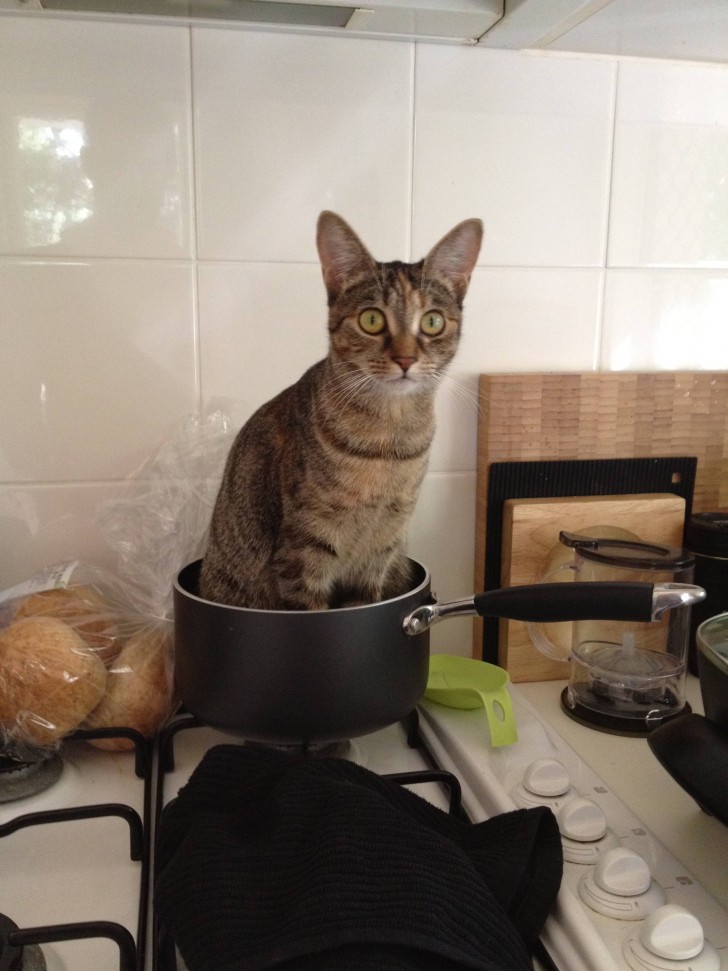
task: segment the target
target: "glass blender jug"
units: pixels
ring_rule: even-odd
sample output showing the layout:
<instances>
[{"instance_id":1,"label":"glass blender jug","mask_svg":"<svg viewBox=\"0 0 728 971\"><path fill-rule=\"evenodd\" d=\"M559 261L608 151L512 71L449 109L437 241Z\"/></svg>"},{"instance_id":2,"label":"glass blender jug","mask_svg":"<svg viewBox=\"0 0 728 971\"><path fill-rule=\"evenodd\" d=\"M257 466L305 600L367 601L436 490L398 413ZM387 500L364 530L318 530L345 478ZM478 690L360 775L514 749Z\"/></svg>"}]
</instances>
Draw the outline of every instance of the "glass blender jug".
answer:
<instances>
[{"instance_id":1,"label":"glass blender jug","mask_svg":"<svg viewBox=\"0 0 728 971\"><path fill-rule=\"evenodd\" d=\"M549 657L570 661L569 681L561 696L563 710L573 718L591 727L618 734L645 735L669 719L690 710L684 697L690 630L690 603L665 612L659 620L647 623L606 620L580 620L572 623L570 647L557 646L548 635L546 624L528 624L529 632L534 645ZM634 581L655 584L692 583L695 559L690 552L634 540L587 536L561 531L559 540L574 551L573 559L542 578L543 582L557 580L556 573L570 571L573 582L616 581Z\"/></svg>"}]
</instances>

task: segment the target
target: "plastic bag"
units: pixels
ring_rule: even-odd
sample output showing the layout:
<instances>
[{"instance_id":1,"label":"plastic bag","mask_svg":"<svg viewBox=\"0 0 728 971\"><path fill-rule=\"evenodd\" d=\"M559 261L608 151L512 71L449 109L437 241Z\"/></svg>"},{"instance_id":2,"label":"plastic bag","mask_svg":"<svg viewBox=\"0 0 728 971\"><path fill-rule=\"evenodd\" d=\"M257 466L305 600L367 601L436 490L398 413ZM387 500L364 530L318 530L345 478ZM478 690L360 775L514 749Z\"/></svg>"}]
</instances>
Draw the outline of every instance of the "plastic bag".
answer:
<instances>
[{"instance_id":1,"label":"plastic bag","mask_svg":"<svg viewBox=\"0 0 728 971\"><path fill-rule=\"evenodd\" d=\"M230 419L219 410L202 418L187 417L175 433L128 483L125 496L102 503L99 511L101 530L107 544L118 553L118 575L128 584L130 597L137 601L139 612L158 618L170 618L172 614L172 583L180 567L203 555L214 503L218 492L226 459L235 435Z\"/></svg>"},{"instance_id":2,"label":"plastic bag","mask_svg":"<svg viewBox=\"0 0 728 971\"><path fill-rule=\"evenodd\" d=\"M171 620L143 615L137 610L137 598L117 576L79 561L58 565L25 584L25 590L3 599L0 638L0 741L5 754L28 761L55 747L66 734L80 727L108 728L131 727L149 738L167 718L174 707L171 664ZM125 749L134 745L127 738L95 741L101 747Z\"/></svg>"},{"instance_id":3,"label":"plastic bag","mask_svg":"<svg viewBox=\"0 0 728 971\"><path fill-rule=\"evenodd\" d=\"M102 505L98 514L104 539L118 554L118 570L113 573L82 562L60 563L0 595L0 749L12 758L30 760L57 746L65 735L78 728L133 728L150 739L175 710L172 663L173 580L180 568L203 553L213 505L234 433L228 418L218 411L201 419L190 417L128 483L123 495ZM127 737L93 739L98 747L119 750L134 746Z\"/></svg>"}]
</instances>

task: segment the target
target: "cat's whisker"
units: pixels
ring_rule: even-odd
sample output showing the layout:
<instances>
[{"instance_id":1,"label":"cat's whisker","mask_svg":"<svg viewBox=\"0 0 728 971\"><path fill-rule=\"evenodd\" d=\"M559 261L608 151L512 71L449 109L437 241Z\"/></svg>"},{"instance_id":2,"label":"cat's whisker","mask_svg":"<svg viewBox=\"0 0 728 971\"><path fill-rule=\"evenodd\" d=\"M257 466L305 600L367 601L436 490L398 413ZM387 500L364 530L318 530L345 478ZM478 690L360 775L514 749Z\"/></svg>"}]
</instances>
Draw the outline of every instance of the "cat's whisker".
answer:
<instances>
[{"instance_id":1,"label":"cat's whisker","mask_svg":"<svg viewBox=\"0 0 728 971\"><path fill-rule=\"evenodd\" d=\"M373 383L374 379L372 375L365 371L357 370L359 371L349 371L337 376L335 387L338 386L338 391L356 391L369 384Z\"/></svg>"},{"instance_id":2,"label":"cat's whisker","mask_svg":"<svg viewBox=\"0 0 728 971\"><path fill-rule=\"evenodd\" d=\"M364 378L356 382L352 382L348 388L343 388L339 390L338 394L334 396L332 402L334 406L342 409L358 397L360 393L373 382L371 378Z\"/></svg>"},{"instance_id":3,"label":"cat's whisker","mask_svg":"<svg viewBox=\"0 0 728 971\"><path fill-rule=\"evenodd\" d=\"M375 383L375 379L370 375L362 372L338 374L335 379L322 389L323 393L322 400L330 407L336 408L343 407L357 396L361 391Z\"/></svg>"},{"instance_id":4,"label":"cat's whisker","mask_svg":"<svg viewBox=\"0 0 728 971\"><path fill-rule=\"evenodd\" d=\"M484 413L487 403L487 397L480 394L477 383L472 387L464 384L462 380L452 374L447 373L437 376L438 393L443 393L451 399L466 403L470 410L474 405L479 417Z\"/></svg>"}]
</instances>

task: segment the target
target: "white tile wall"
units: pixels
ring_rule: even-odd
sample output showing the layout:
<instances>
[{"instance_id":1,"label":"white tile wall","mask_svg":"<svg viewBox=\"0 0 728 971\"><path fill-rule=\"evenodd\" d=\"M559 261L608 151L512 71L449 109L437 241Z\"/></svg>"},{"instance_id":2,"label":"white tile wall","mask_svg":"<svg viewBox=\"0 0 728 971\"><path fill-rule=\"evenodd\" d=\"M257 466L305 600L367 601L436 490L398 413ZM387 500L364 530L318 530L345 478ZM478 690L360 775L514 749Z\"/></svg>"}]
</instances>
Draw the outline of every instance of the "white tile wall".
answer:
<instances>
[{"instance_id":1,"label":"white tile wall","mask_svg":"<svg viewBox=\"0 0 728 971\"><path fill-rule=\"evenodd\" d=\"M479 215L486 223L486 240L466 303L465 337L449 383L441 392L437 440L411 533L411 551L430 565L438 594L455 598L472 590L476 417L478 372L728 367L728 66L498 51L467 47L167 26L52 20L0 14L0 434L0 590L60 557L81 557L112 566L94 512L189 412L221 401L238 424L325 352L325 298L313 240L316 214L333 207L352 223L378 258L419 258L460 218ZM459 621L435 631L434 648L468 654L469 622Z\"/></svg>"},{"instance_id":2,"label":"white tile wall","mask_svg":"<svg viewBox=\"0 0 728 971\"><path fill-rule=\"evenodd\" d=\"M193 312L190 303L192 266L148 260L0 261L3 326L3 352L0 364L3 421L0 473L4 481L81 481L123 478L139 465L170 423L197 406Z\"/></svg>"},{"instance_id":3,"label":"white tile wall","mask_svg":"<svg viewBox=\"0 0 728 971\"><path fill-rule=\"evenodd\" d=\"M0 27L0 114L3 124L0 139L0 169L4 175L0 213L0 249L3 254L46 256L50 259L71 256L150 258L190 258L192 251L190 72L189 39L181 29L122 24L109 27L94 23L3 17Z\"/></svg>"},{"instance_id":4,"label":"white tile wall","mask_svg":"<svg viewBox=\"0 0 728 971\"><path fill-rule=\"evenodd\" d=\"M609 235L609 265L619 266L728 267L728 70L722 66L629 61L621 65L612 190L613 207Z\"/></svg>"},{"instance_id":5,"label":"white tile wall","mask_svg":"<svg viewBox=\"0 0 728 971\"><path fill-rule=\"evenodd\" d=\"M726 315L728 304L728 271L627 269L609 271L604 304L605 337L602 348L602 363L605 370L631 370L728 369L728 330Z\"/></svg>"},{"instance_id":6,"label":"white tile wall","mask_svg":"<svg viewBox=\"0 0 728 971\"><path fill-rule=\"evenodd\" d=\"M616 63L608 60L543 57L496 50L464 51L459 47L434 45L417 50L413 216L416 248L426 247L449 227L446 222L480 214L486 222L486 244L482 260L489 265L524 266L602 266L606 235Z\"/></svg>"},{"instance_id":7,"label":"white tile wall","mask_svg":"<svg viewBox=\"0 0 728 971\"><path fill-rule=\"evenodd\" d=\"M368 244L400 257L408 242L412 140L412 47L381 41L367 41L311 36L304 41L296 35L197 29L193 33L194 93L198 220L198 255L203 259L257 261L309 261L316 258L312 245L314 223L321 209L343 210Z\"/></svg>"},{"instance_id":8,"label":"white tile wall","mask_svg":"<svg viewBox=\"0 0 728 971\"><path fill-rule=\"evenodd\" d=\"M54 484L8 484L0 487L0 527L2 531L3 559L8 560L3 573L3 589L34 575L48 565L64 561L78 560L114 572L117 565L116 554L106 546L93 512L101 503L118 497L119 486L116 482Z\"/></svg>"},{"instance_id":9,"label":"white tile wall","mask_svg":"<svg viewBox=\"0 0 728 971\"><path fill-rule=\"evenodd\" d=\"M325 356L327 348L326 297L320 267L313 263L232 263L204 263L199 266L200 348L203 402L219 397L226 400L225 408L239 426L262 404L299 378L304 370Z\"/></svg>"}]
</instances>

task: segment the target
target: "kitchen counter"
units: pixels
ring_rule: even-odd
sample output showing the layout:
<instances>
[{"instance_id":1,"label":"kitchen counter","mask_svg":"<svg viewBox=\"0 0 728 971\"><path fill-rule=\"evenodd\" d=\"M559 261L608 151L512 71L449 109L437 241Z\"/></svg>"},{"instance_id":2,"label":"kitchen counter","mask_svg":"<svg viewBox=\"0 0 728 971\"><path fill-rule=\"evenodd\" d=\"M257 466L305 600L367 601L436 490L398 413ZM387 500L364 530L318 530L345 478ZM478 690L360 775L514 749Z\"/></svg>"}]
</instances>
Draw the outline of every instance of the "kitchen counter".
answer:
<instances>
[{"instance_id":1,"label":"kitchen counter","mask_svg":"<svg viewBox=\"0 0 728 971\"><path fill-rule=\"evenodd\" d=\"M724 907L728 907L728 827L701 810L690 796L682 790L653 755L645 739L617 736L585 727L568 717L561 709L560 697L565 681L518 683L517 688L542 716L634 812L652 832ZM695 713L703 713L698 679L689 674L686 690L687 699Z\"/></svg>"}]
</instances>

